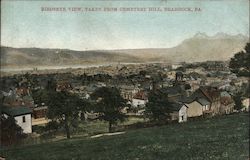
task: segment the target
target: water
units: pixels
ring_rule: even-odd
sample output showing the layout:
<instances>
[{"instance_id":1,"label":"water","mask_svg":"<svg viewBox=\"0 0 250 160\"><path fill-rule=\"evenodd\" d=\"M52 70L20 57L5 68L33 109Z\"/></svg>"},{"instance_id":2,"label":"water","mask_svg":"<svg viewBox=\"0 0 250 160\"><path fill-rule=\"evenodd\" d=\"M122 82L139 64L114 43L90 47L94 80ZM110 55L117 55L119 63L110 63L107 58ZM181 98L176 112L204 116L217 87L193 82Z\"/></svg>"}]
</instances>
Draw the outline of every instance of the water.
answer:
<instances>
[{"instance_id":1,"label":"water","mask_svg":"<svg viewBox=\"0 0 250 160\"><path fill-rule=\"evenodd\" d=\"M98 64L82 65L71 65L55 66L40 66L24 67L1 67L1 72L19 72L32 71L36 69L39 70L50 70L67 69L73 69L82 68L80 69L95 67L99 67L115 65L121 64L122 65L127 65L132 64L136 65L143 64L147 64L145 63L109 63L107 64Z\"/></svg>"}]
</instances>

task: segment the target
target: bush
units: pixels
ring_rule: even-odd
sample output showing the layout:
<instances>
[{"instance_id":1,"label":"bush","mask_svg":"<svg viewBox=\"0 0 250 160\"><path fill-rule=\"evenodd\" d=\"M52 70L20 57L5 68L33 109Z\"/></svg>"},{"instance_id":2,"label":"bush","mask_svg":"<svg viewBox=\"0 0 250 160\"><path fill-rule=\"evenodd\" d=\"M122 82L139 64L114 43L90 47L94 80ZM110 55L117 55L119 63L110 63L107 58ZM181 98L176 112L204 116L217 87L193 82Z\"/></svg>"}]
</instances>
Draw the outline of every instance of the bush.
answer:
<instances>
[{"instance_id":1,"label":"bush","mask_svg":"<svg viewBox=\"0 0 250 160\"><path fill-rule=\"evenodd\" d=\"M37 125L36 126L32 126L32 131L39 134L43 133L45 130L45 126L41 126Z\"/></svg>"}]
</instances>

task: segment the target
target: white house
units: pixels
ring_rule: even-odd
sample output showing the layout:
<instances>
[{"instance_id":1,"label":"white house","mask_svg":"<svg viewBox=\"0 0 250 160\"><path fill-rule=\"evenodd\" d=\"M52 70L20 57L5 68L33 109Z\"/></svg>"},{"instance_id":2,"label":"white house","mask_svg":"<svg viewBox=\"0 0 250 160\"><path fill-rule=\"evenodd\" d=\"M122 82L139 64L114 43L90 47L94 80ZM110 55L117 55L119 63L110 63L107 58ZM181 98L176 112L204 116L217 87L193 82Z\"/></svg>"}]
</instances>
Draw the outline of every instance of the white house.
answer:
<instances>
[{"instance_id":1,"label":"white house","mask_svg":"<svg viewBox=\"0 0 250 160\"><path fill-rule=\"evenodd\" d=\"M23 129L23 133L32 133L32 117L31 119L32 110L29 108L25 106L18 106L14 107L8 106L3 106L2 111L5 117L13 116L16 121L17 125L18 125Z\"/></svg>"},{"instance_id":2,"label":"white house","mask_svg":"<svg viewBox=\"0 0 250 160\"><path fill-rule=\"evenodd\" d=\"M135 95L132 99L132 106L135 107L145 107L145 106L148 101L147 95L144 93L146 92L140 91L139 92L135 94Z\"/></svg>"},{"instance_id":3,"label":"white house","mask_svg":"<svg viewBox=\"0 0 250 160\"><path fill-rule=\"evenodd\" d=\"M143 106L141 107L145 106L146 102L147 104L147 100L134 98L132 100L132 106L137 107Z\"/></svg>"},{"instance_id":4,"label":"white house","mask_svg":"<svg viewBox=\"0 0 250 160\"><path fill-rule=\"evenodd\" d=\"M172 113L170 113L171 119L172 120L178 120L179 123L186 122L187 120L187 111L188 107L184 104L180 103L174 103L171 105Z\"/></svg>"},{"instance_id":5,"label":"white house","mask_svg":"<svg viewBox=\"0 0 250 160\"><path fill-rule=\"evenodd\" d=\"M187 120L187 108L189 108L185 105L182 105L182 106L179 111L178 114L179 112L179 117L178 121L179 123L184 122L188 121Z\"/></svg>"},{"instance_id":6,"label":"white house","mask_svg":"<svg viewBox=\"0 0 250 160\"><path fill-rule=\"evenodd\" d=\"M180 64L172 64L171 68L172 66L172 69L178 69L176 68L183 66Z\"/></svg>"},{"instance_id":7,"label":"white house","mask_svg":"<svg viewBox=\"0 0 250 160\"><path fill-rule=\"evenodd\" d=\"M245 111L249 111L250 102L250 98L243 98L242 103L243 107L244 106L242 110Z\"/></svg>"}]
</instances>

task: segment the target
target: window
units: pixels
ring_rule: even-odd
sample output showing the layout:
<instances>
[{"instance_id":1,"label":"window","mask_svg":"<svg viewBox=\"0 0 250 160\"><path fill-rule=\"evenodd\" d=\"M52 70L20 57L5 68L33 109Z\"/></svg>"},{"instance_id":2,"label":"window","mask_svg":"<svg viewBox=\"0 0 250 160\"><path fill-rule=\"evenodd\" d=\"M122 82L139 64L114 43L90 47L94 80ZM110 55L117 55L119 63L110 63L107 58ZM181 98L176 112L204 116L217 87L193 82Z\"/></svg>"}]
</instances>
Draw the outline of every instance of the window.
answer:
<instances>
[{"instance_id":1,"label":"window","mask_svg":"<svg viewBox=\"0 0 250 160\"><path fill-rule=\"evenodd\" d=\"M24 124L26 121L26 117L24 116L22 118Z\"/></svg>"},{"instance_id":2,"label":"window","mask_svg":"<svg viewBox=\"0 0 250 160\"><path fill-rule=\"evenodd\" d=\"M181 118L182 122L184 120L184 116L182 114Z\"/></svg>"}]
</instances>

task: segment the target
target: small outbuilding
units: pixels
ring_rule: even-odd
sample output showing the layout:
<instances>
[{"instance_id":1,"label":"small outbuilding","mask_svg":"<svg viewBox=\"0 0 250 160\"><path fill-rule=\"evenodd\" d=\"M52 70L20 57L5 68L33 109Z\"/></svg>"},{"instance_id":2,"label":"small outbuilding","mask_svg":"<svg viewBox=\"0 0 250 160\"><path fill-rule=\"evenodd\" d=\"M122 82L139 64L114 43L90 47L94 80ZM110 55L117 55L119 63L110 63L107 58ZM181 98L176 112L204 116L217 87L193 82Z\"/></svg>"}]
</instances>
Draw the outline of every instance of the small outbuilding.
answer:
<instances>
[{"instance_id":1,"label":"small outbuilding","mask_svg":"<svg viewBox=\"0 0 250 160\"><path fill-rule=\"evenodd\" d=\"M185 104L181 103L172 103L171 106L172 113L170 113L171 119L172 120L178 120L179 123L186 122L187 120L187 108L188 108Z\"/></svg>"},{"instance_id":2,"label":"small outbuilding","mask_svg":"<svg viewBox=\"0 0 250 160\"><path fill-rule=\"evenodd\" d=\"M8 106L2 106L2 114L7 117L11 116L12 117L16 120L17 125L18 125L23 129L23 133L32 133L32 121L31 117L32 111L29 107L23 106L14 106L16 107Z\"/></svg>"}]
</instances>

